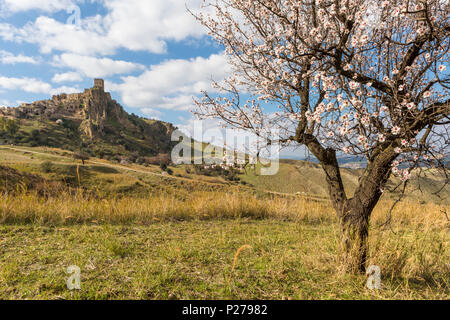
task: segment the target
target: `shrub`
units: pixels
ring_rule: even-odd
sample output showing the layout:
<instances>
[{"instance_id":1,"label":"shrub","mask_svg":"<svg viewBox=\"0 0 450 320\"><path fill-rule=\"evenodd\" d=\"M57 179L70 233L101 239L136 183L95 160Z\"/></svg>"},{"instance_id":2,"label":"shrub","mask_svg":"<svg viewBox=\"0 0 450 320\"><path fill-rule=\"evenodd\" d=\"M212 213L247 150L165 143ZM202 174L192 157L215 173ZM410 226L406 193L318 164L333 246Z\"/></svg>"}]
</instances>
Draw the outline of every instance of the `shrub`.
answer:
<instances>
[{"instance_id":1,"label":"shrub","mask_svg":"<svg viewBox=\"0 0 450 320\"><path fill-rule=\"evenodd\" d=\"M147 160L149 164L157 165L161 165L163 164L167 165L171 164L171 158L169 154L158 154L157 156L148 158Z\"/></svg>"},{"instance_id":2,"label":"shrub","mask_svg":"<svg viewBox=\"0 0 450 320\"><path fill-rule=\"evenodd\" d=\"M73 154L73 158L76 160L81 160L84 166L85 162L90 159L89 153L88 155L86 152L79 151L81 152L76 152Z\"/></svg>"},{"instance_id":3,"label":"shrub","mask_svg":"<svg viewBox=\"0 0 450 320\"><path fill-rule=\"evenodd\" d=\"M42 162L40 166L42 171L45 173L50 173L52 171L53 167L53 163L50 161L46 161Z\"/></svg>"}]
</instances>

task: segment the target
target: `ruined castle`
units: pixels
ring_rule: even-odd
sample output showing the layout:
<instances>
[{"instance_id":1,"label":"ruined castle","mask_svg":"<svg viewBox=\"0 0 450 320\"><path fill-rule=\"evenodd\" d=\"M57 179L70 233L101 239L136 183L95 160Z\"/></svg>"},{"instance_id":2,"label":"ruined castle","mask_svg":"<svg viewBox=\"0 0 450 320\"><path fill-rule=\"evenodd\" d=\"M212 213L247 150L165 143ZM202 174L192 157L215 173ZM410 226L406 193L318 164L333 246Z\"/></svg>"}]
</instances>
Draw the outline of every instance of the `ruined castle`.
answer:
<instances>
[{"instance_id":1,"label":"ruined castle","mask_svg":"<svg viewBox=\"0 0 450 320\"><path fill-rule=\"evenodd\" d=\"M85 89L83 93L65 94L56 95L50 100L37 101L29 104L25 102L18 107L12 108L0 108L0 117L19 119L33 119L57 121L64 119L76 122L85 135L92 138L95 133L102 134L105 122L108 113L115 116L118 119L125 119L119 121L126 121L127 118L123 109L115 100L112 100L110 93L104 91L104 79L94 79L94 86L89 89Z\"/></svg>"}]
</instances>

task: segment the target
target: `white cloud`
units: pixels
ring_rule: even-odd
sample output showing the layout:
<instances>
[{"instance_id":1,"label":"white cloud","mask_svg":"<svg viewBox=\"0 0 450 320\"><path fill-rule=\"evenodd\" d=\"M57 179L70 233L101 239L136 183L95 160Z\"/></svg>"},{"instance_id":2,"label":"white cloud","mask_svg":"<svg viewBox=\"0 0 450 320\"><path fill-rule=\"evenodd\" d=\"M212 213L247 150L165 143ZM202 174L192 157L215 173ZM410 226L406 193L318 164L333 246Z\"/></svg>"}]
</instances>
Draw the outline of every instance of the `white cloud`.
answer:
<instances>
[{"instance_id":1,"label":"white cloud","mask_svg":"<svg viewBox=\"0 0 450 320\"><path fill-rule=\"evenodd\" d=\"M142 108L140 111L145 115L153 119L159 120L161 115L163 114L163 113L155 109L149 108Z\"/></svg>"},{"instance_id":2,"label":"white cloud","mask_svg":"<svg viewBox=\"0 0 450 320\"><path fill-rule=\"evenodd\" d=\"M213 54L207 59L200 57L188 60L169 60L157 65L152 66L141 75L137 77L132 76L126 77L122 77L123 82L120 84L108 83L108 87L113 91L117 91L121 94L123 102L128 106L138 108L144 108L148 107L161 109L182 110L190 110L193 104L192 97L199 95L202 89L208 90L211 89L211 79L217 80L221 80L229 74L230 68L224 55L220 54Z\"/></svg>"},{"instance_id":3,"label":"white cloud","mask_svg":"<svg viewBox=\"0 0 450 320\"><path fill-rule=\"evenodd\" d=\"M81 92L81 89L76 87L74 87L62 86L62 87L51 89L49 93L52 95L56 95L64 93L69 94L73 93L77 93Z\"/></svg>"},{"instance_id":4,"label":"white cloud","mask_svg":"<svg viewBox=\"0 0 450 320\"><path fill-rule=\"evenodd\" d=\"M40 80L33 78L28 78L26 77L22 78L18 78L0 77L0 88L7 90L18 90L30 93L40 94L49 94L53 95L63 93L75 93L80 91L80 89L71 87L64 86L59 88L54 88L49 84Z\"/></svg>"},{"instance_id":5,"label":"white cloud","mask_svg":"<svg viewBox=\"0 0 450 320\"><path fill-rule=\"evenodd\" d=\"M13 41L20 43L24 42L36 44L40 47L41 52L48 54L55 50L60 51L86 55L98 54L112 54L117 47L117 45L105 36L101 30L101 16L95 16L83 21L83 28L79 28L72 24L68 24L57 21L50 17L40 16L33 22L27 23L24 27L20 28L4 23L0 23L0 35L4 40Z\"/></svg>"},{"instance_id":6,"label":"white cloud","mask_svg":"<svg viewBox=\"0 0 450 320\"><path fill-rule=\"evenodd\" d=\"M52 89L51 85L42 81L32 78L16 78L0 77L0 88L8 90L20 90L31 93L49 93Z\"/></svg>"},{"instance_id":7,"label":"white cloud","mask_svg":"<svg viewBox=\"0 0 450 320\"><path fill-rule=\"evenodd\" d=\"M39 63L37 59L33 57L29 56L25 56L21 54L17 55L14 55L13 53L2 50L0 50L0 62L4 64L11 64L13 65L18 63L22 63L37 64Z\"/></svg>"},{"instance_id":8,"label":"white cloud","mask_svg":"<svg viewBox=\"0 0 450 320\"><path fill-rule=\"evenodd\" d=\"M150 52L159 53L165 52L166 48L165 40L174 40L179 41L191 37L200 37L204 35L204 28L186 11L186 4L191 8L199 8L202 0L189 0L185 1L175 0L154 0L150 1L132 0L125 1L121 0L112 0L105 3L105 7L109 10L109 14L104 18L105 26L108 31L108 37L114 41L120 46L133 50L145 50Z\"/></svg>"},{"instance_id":9,"label":"white cloud","mask_svg":"<svg viewBox=\"0 0 450 320\"><path fill-rule=\"evenodd\" d=\"M87 77L93 78L100 77L106 77L118 74L123 74L130 73L137 70L143 70L145 67L139 64L128 62L127 61L113 60L109 58L98 58L74 54L62 54L62 55L54 57L54 65L62 67L67 67L73 69Z\"/></svg>"},{"instance_id":10,"label":"white cloud","mask_svg":"<svg viewBox=\"0 0 450 320\"><path fill-rule=\"evenodd\" d=\"M52 18L42 16L20 28L4 23L0 24L0 36L5 40L37 44L43 53L50 53L54 51L60 51L86 55L107 54L114 54L117 49L124 48L131 50L140 50L155 53L164 53L166 49L166 40L180 41L190 37L199 38L205 34L205 29L186 11L186 1L189 8L198 9L203 0L154 0L150 1L134 0L110 0L103 3L108 12L104 17L99 15L82 19L80 28L70 24L62 23ZM43 8L65 8L64 1L48 1L43 4ZM12 8L33 9L33 0L29 0ZM36 8L40 2L36 1L34 5Z\"/></svg>"},{"instance_id":11,"label":"white cloud","mask_svg":"<svg viewBox=\"0 0 450 320\"><path fill-rule=\"evenodd\" d=\"M83 80L83 78L79 73L75 72L67 72L65 73L55 74L52 79L52 82L58 83L67 82L79 82Z\"/></svg>"}]
</instances>

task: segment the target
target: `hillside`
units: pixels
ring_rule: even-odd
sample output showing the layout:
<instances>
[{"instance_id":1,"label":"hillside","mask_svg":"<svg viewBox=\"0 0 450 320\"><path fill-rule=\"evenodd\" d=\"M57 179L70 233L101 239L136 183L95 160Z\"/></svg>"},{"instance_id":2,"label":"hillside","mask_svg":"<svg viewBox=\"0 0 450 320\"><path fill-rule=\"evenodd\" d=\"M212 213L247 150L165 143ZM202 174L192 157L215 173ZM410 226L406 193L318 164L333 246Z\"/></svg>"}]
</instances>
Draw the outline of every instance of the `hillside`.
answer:
<instances>
[{"instance_id":1,"label":"hillside","mask_svg":"<svg viewBox=\"0 0 450 320\"><path fill-rule=\"evenodd\" d=\"M230 171L219 171L207 174L190 165L170 166L165 173L159 165L120 164L102 159L92 158L84 166L74 160L71 153L60 149L0 146L0 191L5 190L13 191L24 187L29 190L34 189L60 189L60 187L68 186L76 189L81 186L86 192L101 192L105 195L122 195L146 196L157 193L172 194L181 199L189 196L192 192L217 191L228 193L236 192L254 194L261 196L304 197L319 201L326 201L328 194L324 173L318 165L310 162L291 160L281 160L279 172L274 176L263 176L258 174L259 166L255 169L236 170L230 180ZM419 180L414 176L407 190L405 200L418 201L424 203L449 204L450 187L446 186L440 193L440 197L433 194L444 185L444 179L436 171L430 170L426 177ZM342 175L347 193L351 196L357 186L359 170L343 168ZM396 199L401 189L386 193L383 199ZM400 181L394 178L390 182L390 189L394 188Z\"/></svg>"},{"instance_id":2,"label":"hillside","mask_svg":"<svg viewBox=\"0 0 450 320\"><path fill-rule=\"evenodd\" d=\"M112 99L110 93L105 92L102 80L97 79L93 88L87 89L82 93L56 95L50 100L39 101L13 108L0 109L0 144L11 144L34 147L39 146L53 147L73 151L83 151L93 156L107 159L124 160L135 162L138 157L150 157L162 153L167 153L172 149L171 134L175 129L172 124L159 121L151 120L128 114L118 102Z\"/></svg>"},{"instance_id":3,"label":"hillside","mask_svg":"<svg viewBox=\"0 0 450 320\"><path fill-rule=\"evenodd\" d=\"M241 180L253 186L259 190L265 190L277 192L294 194L298 193L328 198L328 191L324 173L322 168L318 164L310 162L298 160L280 160L280 171L274 176L268 176L258 175L259 167L254 170L250 170L239 176ZM437 172L437 168L424 172L419 179L417 170L413 172L412 178L409 182L405 195L407 199L420 201L424 202L449 203L450 199L450 186L445 184L445 179L441 173ZM358 185L358 181L363 169L341 168L342 179L348 196L352 196ZM386 193L383 198L397 198L401 192L401 187L395 188L401 184L400 179L393 177L389 180L388 189L392 191Z\"/></svg>"},{"instance_id":4,"label":"hillside","mask_svg":"<svg viewBox=\"0 0 450 320\"><path fill-rule=\"evenodd\" d=\"M0 168L0 188L12 190L21 185L32 188L50 182L77 187L81 184L88 190L100 186L112 194L128 192L145 193L156 190L184 194L194 189L209 190L212 185L226 191L233 184L254 192L268 192L292 195L298 194L324 198L329 198L323 170L316 163L298 160L281 160L279 173L274 176L262 176L258 174L259 168L242 170L228 169L203 170L202 166L183 166L173 167L167 170L173 177L166 177L159 166L163 162L168 164L167 157L154 157L158 155L170 153L174 144L171 140L171 135L175 128L171 124L130 115L104 89L103 81L96 78L93 88L87 89L82 93L56 95L50 100L38 101L15 108L0 109L0 144L12 145L26 151L1 149L0 164L9 166L14 169ZM436 171L427 171L427 176L421 179L413 178L407 191L407 198L428 202L449 201L450 188L447 186L442 190L440 197L433 194L442 187L444 181ZM347 158L342 169L342 176L347 193L350 197L357 186L361 170L353 158ZM80 151L92 157L91 166L82 166L78 174L72 153ZM117 169L117 164L134 165L132 171L122 168ZM389 187L393 189L401 182L392 177ZM391 193L384 197L394 197L400 193L400 187ZM136 177L138 171L146 177ZM49 154L48 148L55 148ZM52 164L44 164L50 160Z\"/></svg>"}]
</instances>

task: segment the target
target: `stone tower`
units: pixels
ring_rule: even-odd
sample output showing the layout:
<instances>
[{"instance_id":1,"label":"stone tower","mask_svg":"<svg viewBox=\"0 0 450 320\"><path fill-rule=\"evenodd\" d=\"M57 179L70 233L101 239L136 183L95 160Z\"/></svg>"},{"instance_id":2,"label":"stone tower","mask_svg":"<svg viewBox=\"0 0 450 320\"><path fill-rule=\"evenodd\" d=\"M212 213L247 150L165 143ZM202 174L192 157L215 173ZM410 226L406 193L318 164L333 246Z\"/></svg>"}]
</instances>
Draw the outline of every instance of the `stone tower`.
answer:
<instances>
[{"instance_id":1,"label":"stone tower","mask_svg":"<svg viewBox=\"0 0 450 320\"><path fill-rule=\"evenodd\" d=\"M94 88L97 88L102 90L103 92L104 90L104 80L102 79L94 79Z\"/></svg>"}]
</instances>

